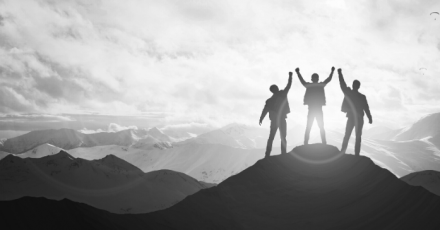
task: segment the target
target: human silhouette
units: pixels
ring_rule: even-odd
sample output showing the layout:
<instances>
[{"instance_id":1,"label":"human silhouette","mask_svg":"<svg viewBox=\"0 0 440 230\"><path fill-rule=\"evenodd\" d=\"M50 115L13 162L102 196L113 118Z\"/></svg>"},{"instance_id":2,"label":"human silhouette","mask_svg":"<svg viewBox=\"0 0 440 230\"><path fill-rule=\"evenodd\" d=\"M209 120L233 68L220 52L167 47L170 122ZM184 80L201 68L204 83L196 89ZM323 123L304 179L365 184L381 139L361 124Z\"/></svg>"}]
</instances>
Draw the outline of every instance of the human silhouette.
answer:
<instances>
[{"instance_id":1,"label":"human silhouette","mask_svg":"<svg viewBox=\"0 0 440 230\"><path fill-rule=\"evenodd\" d=\"M281 142L281 152L282 154L286 153L287 139L286 141L287 130L287 126L286 122L287 114L290 113L290 109L287 97L289 91L292 83L292 72L289 72L289 77L287 86L283 90L279 90L278 85L271 85L269 89L274 94L267 100L259 120L260 127L267 113L269 113L269 117L271 121L269 138L268 138L266 150L265 157L269 157L272 149L272 145L275 135L279 127L280 132Z\"/></svg>"},{"instance_id":2,"label":"human silhouette","mask_svg":"<svg viewBox=\"0 0 440 230\"><path fill-rule=\"evenodd\" d=\"M363 118L365 113L367 116L371 125L373 123L372 118L366 96L362 94L358 91L360 87L360 83L358 80L354 80L352 84L352 90L347 86L344 80L341 69L338 69L339 80L341 89L345 96L342 104L341 111L346 113L347 120L345 134L342 145L341 150L342 153L345 153L353 128L355 128L356 139L355 144L355 155L358 156L360 155L361 143L362 130L364 122Z\"/></svg>"},{"instance_id":3,"label":"human silhouette","mask_svg":"<svg viewBox=\"0 0 440 230\"><path fill-rule=\"evenodd\" d=\"M300 81L305 88L306 86L306 91L304 97L304 105L308 105L307 125L304 138L304 145L308 145L310 133L313 123L316 118L320 131L321 139L323 144L327 144L326 139L324 125L322 106L326 105L325 91L324 88L331 80L335 69L336 68L332 67L331 72L328 78L323 82L319 82L319 75L315 73L311 76L312 83L306 82L301 75L299 68L296 68L296 72Z\"/></svg>"}]
</instances>

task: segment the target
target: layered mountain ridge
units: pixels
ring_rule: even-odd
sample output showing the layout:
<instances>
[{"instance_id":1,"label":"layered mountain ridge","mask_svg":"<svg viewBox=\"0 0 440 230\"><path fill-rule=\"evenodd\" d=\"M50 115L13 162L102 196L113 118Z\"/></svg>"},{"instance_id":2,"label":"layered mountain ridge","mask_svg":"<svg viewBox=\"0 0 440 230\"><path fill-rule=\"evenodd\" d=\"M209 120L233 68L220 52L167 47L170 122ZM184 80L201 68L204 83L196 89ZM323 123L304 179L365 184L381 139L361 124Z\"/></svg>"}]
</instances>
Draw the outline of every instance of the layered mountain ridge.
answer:
<instances>
[{"instance_id":1,"label":"layered mountain ridge","mask_svg":"<svg viewBox=\"0 0 440 230\"><path fill-rule=\"evenodd\" d=\"M146 214L118 215L101 211L88 206L67 200L55 201L33 198L24 198L12 201L0 202L0 215L4 218L3 227L53 227L124 229L438 229L440 225L438 214L440 210L440 198L422 188L411 186L400 180L390 172L374 164L372 160L363 156L341 155L336 147L318 144L296 147L290 153L263 159L236 175L230 177L215 187L199 191L168 209ZM36 214L35 206L42 207ZM22 221L17 221L18 215ZM27 204L32 206L26 209Z\"/></svg>"},{"instance_id":2,"label":"layered mountain ridge","mask_svg":"<svg viewBox=\"0 0 440 230\"><path fill-rule=\"evenodd\" d=\"M5 141L6 145L0 148L0 159L11 152L24 157L37 157L55 153L48 146L64 149L76 157L82 157L90 160L99 159L109 154L113 154L135 165L145 172L161 169L169 169L182 172L200 180L211 183L219 183L231 175L234 175L264 156L264 150L268 135L268 131L260 127L253 127L235 123L182 141L169 136L157 128L124 130L116 133L79 134L73 130L49 130L37 131ZM383 127L375 127L365 131L363 137L361 155L368 156L378 165L389 170L397 176L401 177L414 172L426 170L433 170L440 171L440 135L436 135L439 127L437 123L440 113L426 116L405 129L391 129ZM288 133L288 146L302 141L304 129L299 126L294 126ZM341 129L336 131L330 130L326 132L328 143L340 147L343 137L343 126ZM279 154L279 134L274 141L272 154ZM320 139L316 132L312 132L310 143L319 143ZM355 137L351 137L348 147L348 152L353 152ZM396 136L403 137L409 140L396 141ZM77 134L83 139L71 138ZM47 147L36 146L39 142ZM173 129L165 129L169 134ZM73 149L72 146L80 146ZM239 157L234 156L239 153ZM68 134L61 135L64 132ZM25 149L29 150L20 152Z\"/></svg>"},{"instance_id":3,"label":"layered mountain ridge","mask_svg":"<svg viewBox=\"0 0 440 230\"><path fill-rule=\"evenodd\" d=\"M0 161L0 200L11 200L26 196L43 197L58 200L66 198L76 201L86 203L95 207L115 213L145 213L170 207L187 196L209 186L198 181L182 173L164 169L145 173L133 165L113 155L107 155L101 159L91 161L73 157L65 151L60 151L59 153L38 158L21 158L10 154Z\"/></svg>"},{"instance_id":4,"label":"layered mountain ridge","mask_svg":"<svg viewBox=\"0 0 440 230\"><path fill-rule=\"evenodd\" d=\"M3 144L0 148L2 151L15 154L21 154L43 144L49 144L67 150L82 147L90 147L108 145L130 146L137 143L141 146L148 145L152 145L159 143L161 147L172 146L168 143L173 140L156 128L154 128L147 130L139 130L129 129L116 132L105 132L86 134L70 129L57 129L31 131L31 132L23 135L5 140Z\"/></svg>"}]
</instances>

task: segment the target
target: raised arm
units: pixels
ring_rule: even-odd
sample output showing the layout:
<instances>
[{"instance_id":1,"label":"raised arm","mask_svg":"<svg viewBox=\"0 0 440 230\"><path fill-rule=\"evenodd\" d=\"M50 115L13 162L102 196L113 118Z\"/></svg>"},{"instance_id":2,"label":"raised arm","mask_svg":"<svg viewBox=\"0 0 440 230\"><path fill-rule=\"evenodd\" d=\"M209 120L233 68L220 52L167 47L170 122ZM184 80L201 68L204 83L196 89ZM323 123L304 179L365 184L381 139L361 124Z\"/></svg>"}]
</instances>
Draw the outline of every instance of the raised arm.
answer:
<instances>
[{"instance_id":1,"label":"raised arm","mask_svg":"<svg viewBox=\"0 0 440 230\"><path fill-rule=\"evenodd\" d=\"M292 82L292 72L289 72L289 76L288 83L285 88L284 90L287 94L289 90L290 90Z\"/></svg>"},{"instance_id":2,"label":"raised arm","mask_svg":"<svg viewBox=\"0 0 440 230\"><path fill-rule=\"evenodd\" d=\"M306 83L307 84L304 80L300 73L300 72L299 68L296 68L295 70L301 83L304 87L306 87Z\"/></svg>"},{"instance_id":3,"label":"raised arm","mask_svg":"<svg viewBox=\"0 0 440 230\"><path fill-rule=\"evenodd\" d=\"M335 69L333 66L331 69L331 72L329 76L324 82L326 84L328 84L332 79L333 74Z\"/></svg>"},{"instance_id":4,"label":"raised arm","mask_svg":"<svg viewBox=\"0 0 440 230\"><path fill-rule=\"evenodd\" d=\"M260 117L259 123L260 127L264 119L268 112L267 106L267 102L265 106L266 107L264 107Z\"/></svg>"},{"instance_id":5,"label":"raised arm","mask_svg":"<svg viewBox=\"0 0 440 230\"><path fill-rule=\"evenodd\" d=\"M366 98L365 96L365 101L364 110L369 120L369 122L371 125L373 121L372 119L372 115L371 115L368 103Z\"/></svg>"},{"instance_id":6,"label":"raised arm","mask_svg":"<svg viewBox=\"0 0 440 230\"><path fill-rule=\"evenodd\" d=\"M342 70L340 69L338 69L339 81L341 89L344 93L348 90L348 88L346 84L342 74Z\"/></svg>"}]
</instances>

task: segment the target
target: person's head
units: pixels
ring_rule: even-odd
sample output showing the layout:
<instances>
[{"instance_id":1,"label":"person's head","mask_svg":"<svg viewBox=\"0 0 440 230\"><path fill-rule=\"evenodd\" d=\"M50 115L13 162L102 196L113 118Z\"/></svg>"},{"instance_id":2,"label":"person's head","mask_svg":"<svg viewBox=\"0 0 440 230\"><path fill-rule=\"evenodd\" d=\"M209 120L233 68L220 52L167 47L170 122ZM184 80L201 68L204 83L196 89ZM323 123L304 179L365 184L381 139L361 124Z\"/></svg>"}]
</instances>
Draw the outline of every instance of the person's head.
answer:
<instances>
[{"instance_id":1,"label":"person's head","mask_svg":"<svg viewBox=\"0 0 440 230\"><path fill-rule=\"evenodd\" d=\"M271 92L275 94L275 93L279 92L279 89L277 85L271 85L269 89L270 89Z\"/></svg>"},{"instance_id":2,"label":"person's head","mask_svg":"<svg viewBox=\"0 0 440 230\"><path fill-rule=\"evenodd\" d=\"M352 84L352 86L353 90L357 91L360 87L360 83L361 85L360 81L356 80L354 80Z\"/></svg>"},{"instance_id":3,"label":"person's head","mask_svg":"<svg viewBox=\"0 0 440 230\"><path fill-rule=\"evenodd\" d=\"M319 75L315 73L313 75L312 73L311 79L313 83L317 83L319 80Z\"/></svg>"}]
</instances>

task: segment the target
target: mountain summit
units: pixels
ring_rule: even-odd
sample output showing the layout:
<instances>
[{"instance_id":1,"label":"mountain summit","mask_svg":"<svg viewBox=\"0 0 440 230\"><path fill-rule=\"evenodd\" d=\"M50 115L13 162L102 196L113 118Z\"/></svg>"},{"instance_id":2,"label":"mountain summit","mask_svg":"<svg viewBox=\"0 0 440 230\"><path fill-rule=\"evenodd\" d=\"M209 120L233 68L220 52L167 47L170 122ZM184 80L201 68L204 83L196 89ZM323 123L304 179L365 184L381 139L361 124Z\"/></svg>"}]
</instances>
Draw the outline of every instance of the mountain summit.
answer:
<instances>
[{"instance_id":1,"label":"mountain summit","mask_svg":"<svg viewBox=\"0 0 440 230\"><path fill-rule=\"evenodd\" d=\"M425 229L440 225L440 219L434 216L440 211L440 198L421 188L413 187L401 181L390 172L376 165L369 158L350 155L341 155L336 147L318 144L297 147L288 154L271 157L259 161L253 166L236 175L229 178L217 186L188 197L180 203L168 209L152 214L157 221L170 222L182 229L208 229L216 227L220 229L357 229L363 228L370 229ZM183 212L191 209L191 212Z\"/></svg>"},{"instance_id":2,"label":"mountain summit","mask_svg":"<svg viewBox=\"0 0 440 230\"><path fill-rule=\"evenodd\" d=\"M34 198L24 198L13 201L0 202L0 214L3 218L3 226L24 227L28 223L35 228L46 226L48 222L54 227L65 227L67 222L80 226L88 226L92 222L95 228L144 229L352 229L438 229L440 225L438 214L440 210L440 197L434 195L422 188L411 186L400 180L390 172L376 165L368 157L348 155L341 155L336 147L326 145L316 144L296 147L290 153L263 159L240 173L227 179L215 187L199 191L168 209L146 214L118 215L101 211L85 205L65 200L57 202ZM34 207L38 205L39 211L35 212L34 208L24 209L25 204ZM20 216L20 221L16 221L16 216Z\"/></svg>"}]
</instances>

